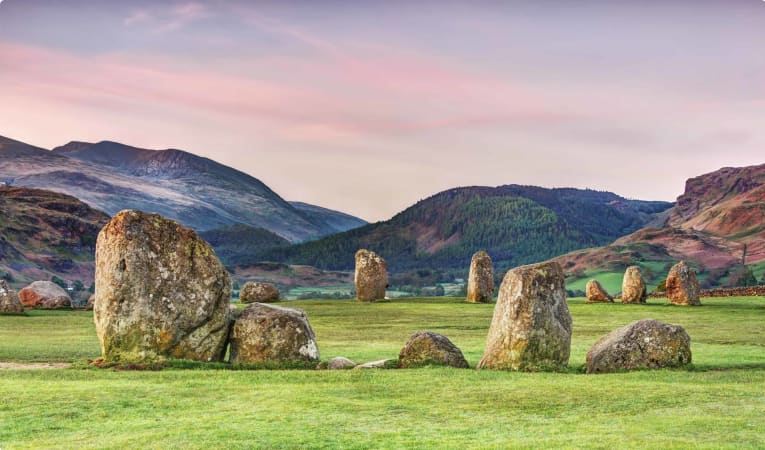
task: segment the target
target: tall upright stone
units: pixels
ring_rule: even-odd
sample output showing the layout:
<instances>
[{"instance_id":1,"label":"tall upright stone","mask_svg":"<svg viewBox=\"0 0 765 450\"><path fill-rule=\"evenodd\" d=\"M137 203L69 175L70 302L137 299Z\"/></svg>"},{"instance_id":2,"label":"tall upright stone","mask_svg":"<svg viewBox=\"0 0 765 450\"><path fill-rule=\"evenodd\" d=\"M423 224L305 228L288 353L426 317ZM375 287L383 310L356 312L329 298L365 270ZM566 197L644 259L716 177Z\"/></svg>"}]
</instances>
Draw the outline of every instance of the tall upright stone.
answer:
<instances>
[{"instance_id":1,"label":"tall upright stone","mask_svg":"<svg viewBox=\"0 0 765 450\"><path fill-rule=\"evenodd\" d=\"M219 261L212 248L193 231L159 215L135 211L121 211L99 233L96 248L96 295L94 309L94 318L104 360L119 362L151 361L172 358L205 361L219 361L223 358L229 332L229 304L231 293L231 283L228 273Z\"/></svg>"},{"instance_id":2,"label":"tall upright stone","mask_svg":"<svg viewBox=\"0 0 765 450\"><path fill-rule=\"evenodd\" d=\"M646 303L647 293L646 284L639 266L631 266L626 269L623 279L621 300L623 304L641 304Z\"/></svg>"},{"instance_id":3,"label":"tall upright stone","mask_svg":"<svg viewBox=\"0 0 765 450\"><path fill-rule=\"evenodd\" d=\"M587 303L613 303L613 298L597 280L592 279L587 282L586 287L586 295Z\"/></svg>"},{"instance_id":4,"label":"tall upright stone","mask_svg":"<svg viewBox=\"0 0 765 450\"><path fill-rule=\"evenodd\" d=\"M485 352L477 368L530 371L561 368L568 364L571 344L572 318L566 302L565 280L561 266L554 261L515 268L507 273L501 285L488 335Z\"/></svg>"},{"instance_id":5,"label":"tall upright stone","mask_svg":"<svg viewBox=\"0 0 765 450\"><path fill-rule=\"evenodd\" d=\"M672 305L689 306L700 306L700 286L695 272L685 261L681 261L673 266L669 272L666 282L666 294Z\"/></svg>"},{"instance_id":6,"label":"tall upright stone","mask_svg":"<svg viewBox=\"0 0 765 450\"><path fill-rule=\"evenodd\" d=\"M359 249L355 255L355 276L354 278L358 301L371 302L385 299L385 293L388 286L388 279L387 268L385 260L374 252L364 249Z\"/></svg>"},{"instance_id":7,"label":"tall upright stone","mask_svg":"<svg viewBox=\"0 0 765 450\"><path fill-rule=\"evenodd\" d=\"M492 261L489 255L482 250L477 252L472 256L467 285L467 302L472 303L491 303L493 299L494 285L494 278Z\"/></svg>"},{"instance_id":8,"label":"tall upright stone","mask_svg":"<svg viewBox=\"0 0 765 450\"><path fill-rule=\"evenodd\" d=\"M23 314L25 310L16 292L10 287L6 281L0 279L0 314Z\"/></svg>"}]
</instances>

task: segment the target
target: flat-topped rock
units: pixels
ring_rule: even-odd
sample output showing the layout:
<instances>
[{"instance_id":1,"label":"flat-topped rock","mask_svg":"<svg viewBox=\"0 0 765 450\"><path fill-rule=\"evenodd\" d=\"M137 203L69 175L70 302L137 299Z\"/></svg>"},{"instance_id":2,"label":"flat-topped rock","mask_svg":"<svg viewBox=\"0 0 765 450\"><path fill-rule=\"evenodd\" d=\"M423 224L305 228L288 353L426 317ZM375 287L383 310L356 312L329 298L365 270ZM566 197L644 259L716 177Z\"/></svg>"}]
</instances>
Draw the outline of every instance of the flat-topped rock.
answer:
<instances>
[{"instance_id":1,"label":"flat-topped rock","mask_svg":"<svg viewBox=\"0 0 765 450\"><path fill-rule=\"evenodd\" d=\"M280 297L279 289L273 283L257 282L246 282L240 291L240 301L243 303L255 303L253 302L265 303L278 302Z\"/></svg>"}]
</instances>

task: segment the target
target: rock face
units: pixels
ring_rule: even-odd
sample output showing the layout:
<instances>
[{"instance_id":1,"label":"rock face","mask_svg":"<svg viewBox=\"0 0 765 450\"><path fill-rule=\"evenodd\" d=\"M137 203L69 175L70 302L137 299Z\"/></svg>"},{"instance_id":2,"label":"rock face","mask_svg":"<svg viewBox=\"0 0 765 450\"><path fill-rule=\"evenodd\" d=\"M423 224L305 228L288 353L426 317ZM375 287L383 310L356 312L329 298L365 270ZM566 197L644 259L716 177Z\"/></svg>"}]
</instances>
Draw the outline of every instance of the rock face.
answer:
<instances>
[{"instance_id":1,"label":"rock face","mask_svg":"<svg viewBox=\"0 0 765 450\"><path fill-rule=\"evenodd\" d=\"M245 309L234 324L231 335L230 358L230 363L280 363L291 362L298 363L303 362L307 363L318 362L320 357L314 333L308 321L306 313L302 310L259 303L254 303Z\"/></svg>"},{"instance_id":2,"label":"rock face","mask_svg":"<svg viewBox=\"0 0 765 450\"><path fill-rule=\"evenodd\" d=\"M639 266L629 266L626 270L623 280L622 287L622 293L621 297L622 303L646 303L647 292L646 285Z\"/></svg>"},{"instance_id":3,"label":"rock face","mask_svg":"<svg viewBox=\"0 0 765 450\"><path fill-rule=\"evenodd\" d=\"M197 236L195 232L161 216L137 211L121 211L99 233L96 248L96 291L94 318L104 360L128 362L173 358L203 361L220 361L223 357L229 330L229 304L231 293L231 282L228 274L209 245Z\"/></svg>"},{"instance_id":4,"label":"rock face","mask_svg":"<svg viewBox=\"0 0 765 450\"><path fill-rule=\"evenodd\" d=\"M604 303L613 302L613 297L606 292L606 291L598 281L593 279L588 281L586 285L586 293L587 303Z\"/></svg>"},{"instance_id":5,"label":"rock face","mask_svg":"<svg viewBox=\"0 0 765 450\"><path fill-rule=\"evenodd\" d=\"M483 357L479 363L478 368L510 370L538 370L559 368L567 365L570 355L572 320L566 301L565 282L561 266L555 261L515 268L507 273L502 283L489 332Z\"/></svg>"},{"instance_id":6,"label":"rock face","mask_svg":"<svg viewBox=\"0 0 765 450\"><path fill-rule=\"evenodd\" d=\"M472 256L468 279L467 290L467 302L472 303L491 303L493 299L494 285L493 267L491 257L484 251L479 251Z\"/></svg>"},{"instance_id":7,"label":"rock face","mask_svg":"<svg viewBox=\"0 0 765 450\"><path fill-rule=\"evenodd\" d=\"M0 280L0 314L22 314L25 310L16 292L12 289L10 287L5 280Z\"/></svg>"},{"instance_id":8,"label":"rock face","mask_svg":"<svg viewBox=\"0 0 765 450\"><path fill-rule=\"evenodd\" d=\"M374 252L365 249L357 250L355 257L355 286L358 300L368 302L385 299L385 290L388 286L388 279L387 268L385 260Z\"/></svg>"},{"instance_id":9,"label":"rock face","mask_svg":"<svg viewBox=\"0 0 765 450\"><path fill-rule=\"evenodd\" d=\"M18 293L20 300L25 307L44 309L60 309L71 308L72 304L71 299L67 292L57 284L49 281L36 281L23 289Z\"/></svg>"},{"instance_id":10,"label":"rock face","mask_svg":"<svg viewBox=\"0 0 765 450\"><path fill-rule=\"evenodd\" d=\"M588 352L586 357L587 365L587 373L603 373L639 369L655 369L669 367L680 367L691 363L690 337L682 327L664 323L651 319L647 319L636 322L614 331L600 339Z\"/></svg>"},{"instance_id":11,"label":"rock face","mask_svg":"<svg viewBox=\"0 0 765 450\"><path fill-rule=\"evenodd\" d=\"M666 281L666 294L670 301L673 305L692 306L700 306L700 286L695 271L692 270L684 260L671 268Z\"/></svg>"},{"instance_id":12,"label":"rock face","mask_svg":"<svg viewBox=\"0 0 765 450\"><path fill-rule=\"evenodd\" d=\"M420 331L411 336L400 352L399 357L399 367L403 368L414 367L430 364L440 365L458 368L469 368L468 364L459 348L446 337L436 333L425 331Z\"/></svg>"},{"instance_id":13,"label":"rock face","mask_svg":"<svg viewBox=\"0 0 765 450\"><path fill-rule=\"evenodd\" d=\"M357 364L351 360L347 358L343 357L336 357L329 360L327 364L327 370L344 370L353 369Z\"/></svg>"},{"instance_id":14,"label":"rock face","mask_svg":"<svg viewBox=\"0 0 765 450\"><path fill-rule=\"evenodd\" d=\"M244 303L255 303L253 302L266 303L275 302L279 301L280 293L277 287L271 283L255 282L247 282L240 291L240 301Z\"/></svg>"}]
</instances>

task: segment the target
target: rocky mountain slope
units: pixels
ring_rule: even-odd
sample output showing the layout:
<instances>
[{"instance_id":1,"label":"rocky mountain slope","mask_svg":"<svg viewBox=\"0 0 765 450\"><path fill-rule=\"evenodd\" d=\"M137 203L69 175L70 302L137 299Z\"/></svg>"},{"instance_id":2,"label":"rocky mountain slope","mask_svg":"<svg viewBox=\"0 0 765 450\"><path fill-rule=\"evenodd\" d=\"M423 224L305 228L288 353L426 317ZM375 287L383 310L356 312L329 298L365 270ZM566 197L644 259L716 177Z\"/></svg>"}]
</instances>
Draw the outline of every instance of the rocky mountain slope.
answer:
<instances>
[{"instance_id":1,"label":"rocky mountain slope","mask_svg":"<svg viewBox=\"0 0 765 450\"><path fill-rule=\"evenodd\" d=\"M0 136L0 181L11 185L47 189L72 195L111 215L123 209L136 209L159 213L200 231L241 224L270 231L292 242L299 242L346 230L365 223L359 219L310 205L294 205L286 201L259 180L244 173L211 160L179 150L147 150L107 141L96 143L72 142L50 151Z\"/></svg>"}]
</instances>

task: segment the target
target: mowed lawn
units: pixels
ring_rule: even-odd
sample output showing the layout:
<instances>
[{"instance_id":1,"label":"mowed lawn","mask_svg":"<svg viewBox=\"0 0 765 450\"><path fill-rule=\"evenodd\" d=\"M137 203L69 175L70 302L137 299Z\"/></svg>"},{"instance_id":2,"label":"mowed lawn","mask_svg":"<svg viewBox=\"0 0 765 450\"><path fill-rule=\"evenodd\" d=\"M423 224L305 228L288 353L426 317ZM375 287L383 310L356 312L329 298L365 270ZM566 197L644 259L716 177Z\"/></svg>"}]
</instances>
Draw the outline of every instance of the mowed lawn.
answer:
<instances>
[{"instance_id":1,"label":"mowed lawn","mask_svg":"<svg viewBox=\"0 0 765 450\"><path fill-rule=\"evenodd\" d=\"M653 448L765 448L765 298L704 299L704 308L669 307L664 300L650 300L646 306L613 304L586 305L580 298L569 301L574 320L571 368L567 373L519 373L431 368L405 370L331 371L255 371L168 369L157 372L131 372L78 368L59 370L0 370L0 448L47 447L79 448L84 447L218 448L244 447L283 448L534 448L551 447L584 448L646 447ZM307 310L324 360L340 354L360 362L395 357L410 334L421 329L443 333L462 349L472 366L480 359L494 305L468 305L456 299L438 298L364 304L348 301L294 301L286 304ZM605 375L584 375L581 370L587 349L603 334L641 318L653 318L684 326L691 336L694 366L687 370L648 371ZM34 312L27 317L0 316L0 361L32 362L51 361L81 362L100 355L90 312Z\"/></svg>"}]
</instances>

